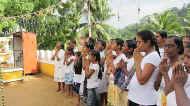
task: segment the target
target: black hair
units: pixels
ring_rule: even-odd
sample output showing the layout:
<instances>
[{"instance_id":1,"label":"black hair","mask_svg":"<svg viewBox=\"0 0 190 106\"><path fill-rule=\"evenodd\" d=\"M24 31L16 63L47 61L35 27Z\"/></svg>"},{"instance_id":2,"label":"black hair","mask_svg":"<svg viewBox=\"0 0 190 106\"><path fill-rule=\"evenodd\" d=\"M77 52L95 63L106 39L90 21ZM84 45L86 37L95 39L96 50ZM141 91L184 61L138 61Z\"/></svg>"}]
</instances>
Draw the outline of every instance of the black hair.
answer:
<instances>
[{"instance_id":1,"label":"black hair","mask_svg":"<svg viewBox=\"0 0 190 106\"><path fill-rule=\"evenodd\" d=\"M99 52L95 50L91 50L90 53L90 55L94 56L99 65L99 67L101 66L100 61L101 61L101 57ZM102 68L99 68L98 77L100 79L102 79L103 74L103 70L100 69Z\"/></svg>"},{"instance_id":2,"label":"black hair","mask_svg":"<svg viewBox=\"0 0 190 106\"><path fill-rule=\"evenodd\" d=\"M122 39L118 38L117 38L114 40L118 46L120 46L119 50L120 49L121 50L124 44L124 41Z\"/></svg>"},{"instance_id":3,"label":"black hair","mask_svg":"<svg viewBox=\"0 0 190 106\"><path fill-rule=\"evenodd\" d=\"M76 45L76 40L72 39L71 41L70 39L70 42Z\"/></svg>"},{"instance_id":4,"label":"black hair","mask_svg":"<svg viewBox=\"0 0 190 106\"><path fill-rule=\"evenodd\" d=\"M97 42L100 42L104 49L106 48L106 42L103 40L98 39Z\"/></svg>"},{"instance_id":5,"label":"black hair","mask_svg":"<svg viewBox=\"0 0 190 106\"><path fill-rule=\"evenodd\" d=\"M81 52L76 52L75 55L76 55L80 58L75 62L74 67L75 74L81 74L82 72L82 63L83 65L82 59Z\"/></svg>"},{"instance_id":6,"label":"black hair","mask_svg":"<svg viewBox=\"0 0 190 106\"><path fill-rule=\"evenodd\" d=\"M169 36L168 39L173 39L174 41L174 42L179 50L178 54L180 55L184 53L184 51L183 42L181 38L177 36Z\"/></svg>"},{"instance_id":7,"label":"black hair","mask_svg":"<svg viewBox=\"0 0 190 106\"><path fill-rule=\"evenodd\" d=\"M95 45L95 39L94 39L90 37L88 40L87 45L86 44L87 48L89 48L91 50L93 50Z\"/></svg>"},{"instance_id":8,"label":"black hair","mask_svg":"<svg viewBox=\"0 0 190 106\"><path fill-rule=\"evenodd\" d=\"M88 42L95 43L95 39L91 37L89 37L88 40Z\"/></svg>"},{"instance_id":9,"label":"black hair","mask_svg":"<svg viewBox=\"0 0 190 106\"><path fill-rule=\"evenodd\" d=\"M135 48L137 47L136 42L135 40L126 40L127 45L130 50L131 48L134 49L130 52L128 52L127 51L126 56L132 56Z\"/></svg>"},{"instance_id":10,"label":"black hair","mask_svg":"<svg viewBox=\"0 0 190 106\"><path fill-rule=\"evenodd\" d=\"M87 42L85 42L85 47L89 49L89 50L93 50L94 49L94 45L90 44Z\"/></svg>"},{"instance_id":11,"label":"black hair","mask_svg":"<svg viewBox=\"0 0 190 106\"><path fill-rule=\"evenodd\" d=\"M137 32L137 36L141 37L141 38L145 43L149 41L150 41L150 45L155 47L155 49L159 55L161 57L159 49L157 42L155 38L155 35L153 34L154 33L148 30L143 30L139 32Z\"/></svg>"},{"instance_id":12,"label":"black hair","mask_svg":"<svg viewBox=\"0 0 190 106\"><path fill-rule=\"evenodd\" d=\"M63 43L61 43L61 49L64 49L65 47Z\"/></svg>"},{"instance_id":13,"label":"black hair","mask_svg":"<svg viewBox=\"0 0 190 106\"><path fill-rule=\"evenodd\" d=\"M71 52L72 55L74 55L74 49L72 48L67 48L68 51Z\"/></svg>"},{"instance_id":14,"label":"black hair","mask_svg":"<svg viewBox=\"0 0 190 106\"><path fill-rule=\"evenodd\" d=\"M159 32L155 32L157 33L163 38L167 38L168 36L166 31L157 31Z\"/></svg>"},{"instance_id":15,"label":"black hair","mask_svg":"<svg viewBox=\"0 0 190 106\"><path fill-rule=\"evenodd\" d=\"M94 56L97 62L100 63L101 57L100 58L100 53L99 52L95 50L91 50L90 53L90 55Z\"/></svg>"},{"instance_id":16,"label":"black hair","mask_svg":"<svg viewBox=\"0 0 190 106\"><path fill-rule=\"evenodd\" d=\"M79 58L81 56L81 52L75 52L75 56L76 54Z\"/></svg>"},{"instance_id":17,"label":"black hair","mask_svg":"<svg viewBox=\"0 0 190 106\"><path fill-rule=\"evenodd\" d=\"M136 42L135 40L126 40L126 42L128 46L128 48L136 49L135 48L137 47Z\"/></svg>"}]
</instances>

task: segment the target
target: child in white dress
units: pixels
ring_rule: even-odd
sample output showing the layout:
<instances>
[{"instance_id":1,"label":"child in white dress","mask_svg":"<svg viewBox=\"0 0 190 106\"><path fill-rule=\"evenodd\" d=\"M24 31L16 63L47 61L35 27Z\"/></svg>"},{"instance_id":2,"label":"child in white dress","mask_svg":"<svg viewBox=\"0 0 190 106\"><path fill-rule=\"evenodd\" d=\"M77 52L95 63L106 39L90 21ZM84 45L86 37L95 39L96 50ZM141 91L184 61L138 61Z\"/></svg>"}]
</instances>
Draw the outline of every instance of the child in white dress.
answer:
<instances>
[{"instance_id":1,"label":"child in white dress","mask_svg":"<svg viewBox=\"0 0 190 106\"><path fill-rule=\"evenodd\" d=\"M64 61L64 55L65 53L63 49L64 48L62 43L61 42L57 42L55 49L53 52L53 55L51 59L54 61L55 67L54 77L54 81L58 83L58 87L57 92L61 91L61 84L62 86L63 91L64 89L64 69L63 71L64 67L63 63Z\"/></svg>"},{"instance_id":2,"label":"child in white dress","mask_svg":"<svg viewBox=\"0 0 190 106\"><path fill-rule=\"evenodd\" d=\"M82 70L82 59L81 52L76 52L75 54L75 58L76 58L74 62L74 71L73 86L73 92L77 95L78 101L77 106L80 106L80 90L81 84L84 80L84 75L83 77L84 73Z\"/></svg>"}]
</instances>

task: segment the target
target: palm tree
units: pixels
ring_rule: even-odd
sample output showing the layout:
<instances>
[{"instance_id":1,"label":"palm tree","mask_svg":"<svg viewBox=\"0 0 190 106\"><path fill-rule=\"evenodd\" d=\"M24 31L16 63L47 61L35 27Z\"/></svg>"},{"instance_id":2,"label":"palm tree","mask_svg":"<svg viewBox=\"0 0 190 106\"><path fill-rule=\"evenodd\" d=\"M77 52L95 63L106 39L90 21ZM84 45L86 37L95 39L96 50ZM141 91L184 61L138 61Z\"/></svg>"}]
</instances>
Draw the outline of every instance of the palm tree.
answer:
<instances>
[{"instance_id":1,"label":"palm tree","mask_svg":"<svg viewBox=\"0 0 190 106\"><path fill-rule=\"evenodd\" d=\"M164 30L171 34L177 34L182 33L183 29L177 19L176 13L175 15L174 13L170 11L167 11L161 14L154 14L154 15L149 17L149 23L150 23L152 28L155 30Z\"/></svg>"},{"instance_id":2,"label":"palm tree","mask_svg":"<svg viewBox=\"0 0 190 106\"><path fill-rule=\"evenodd\" d=\"M91 32L93 37L97 38L108 39L110 38L110 33L108 33L114 30L112 29L115 29L110 26L103 23L105 20L109 19L112 15L109 7L108 0L86 0L86 2L88 6L88 10L84 10L83 12L88 12L90 11L90 26L88 22L82 24L84 25L80 28L80 32L84 33L88 33L88 32L89 26L90 28L92 32ZM89 15L89 14L85 14L88 15Z\"/></svg>"},{"instance_id":3,"label":"palm tree","mask_svg":"<svg viewBox=\"0 0 190 106\"><path fill-rule=\"evenodd\" d=\"M182 22L181 22L183 26L184 30L185 28L186 33L189 33L190 29L189 25L190 27L190 5L189 5L186 10L187 12L186 11L186 16L182 17L181 18Z\"/></svg>"}]
</instances>

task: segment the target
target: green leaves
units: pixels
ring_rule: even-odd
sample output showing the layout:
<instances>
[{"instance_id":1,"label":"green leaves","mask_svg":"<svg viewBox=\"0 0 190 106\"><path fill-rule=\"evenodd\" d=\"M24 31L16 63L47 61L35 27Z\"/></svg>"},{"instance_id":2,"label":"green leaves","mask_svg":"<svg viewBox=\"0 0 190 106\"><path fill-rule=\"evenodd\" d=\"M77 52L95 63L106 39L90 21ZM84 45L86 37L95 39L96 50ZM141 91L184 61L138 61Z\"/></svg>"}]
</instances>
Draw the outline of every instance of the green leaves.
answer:
<instances>
[{"instance_id":1,"label":"green leaves","mask_svg":"<svg viewBox=\"0 0 190 106\"><path fill-rule=\"evenodd\" d=\"M26 2L26 0L24 1L18 0L20 1L16 0L9 0L7 4L5 9L4 10L4 15L7 16L13 16L20 15L32 12L34 8L34 6L33 2Z\"/></svg>"},{"instance_id":2,"label":"green leaves","mask_svg":"<svg viewBox=\"0 0 190 106\"><path fill-rule=\"evenodd\" d=\"M177 15L174 13L170 11L167 11L161 14L157 14L151 17L150 16L150 21L152 25L153 29L162 30L168 31L168 33L172 34L176 34L178 31L178 33L182 31L182 28L180 24L177 19Z\"/></svg>"},{"instance_id":3,"label":"green leaves","mask_svg":"<svg viewBox=\"0 0 190 106\"><path fill-rule=\"evenodd\" d=\"M90 6L91 17L90 15L92 26L91 24L92 30L92 37L97 38L101 38L106 40L110 39L110 38L112 34L112 33L109 33L109 31L111 32L110 30L114 31L113 30L113 28L111 26L103 24L103 20L104 21L110 18L111 16L111 12L108 4L108 0L88 0L90 1L86 0L89 2L88 5L89 6ZM88 31L88 24L87 24L81 28L80 32L82 32L82 35L87 35Z\"/></svg>"},{"instance_id":4,"label":"green leaves","mask_svg":"<svg viewBox=\"0 0 190 106\"><path fill-rule=\"evenodd\" d=\"M108 4L108 0L90 0L90 4L92 15L95 20L95 21L102 22L110 18L111 16L111 11Z\"/></svg>"},{"instance_id":5,"label":"green leaves","mask_svg":"<svg viewBox=\"0 0 190 106\"><path fill-rule=\"evenodd\" d=\"M37 34L38 49L53 49L55 43L58 41L66 42L68 40L77 38L77 36L82 35L79 33L84 33L84 34L88 33L88 28L87 24L80 24L80 20L82 16L83 11L85 2L85 0L69 0L65 3L63 3L57 6L56 7L53 12L44 13L40 13L43 14L39 16L37 15L32 15L28 17L20 17L16 19L14 19L0 20L0 30L1 32L2 28L7 27L10 29L15 29L13 28L19 25L23 27L27 31L34 32L34 30ZM110 26L103 24L103 21L110 18L110 11L108 3L108 0L90 0L91 12L92 13L91 20L93 24L92 27L92 31L93 37L105 39L110 39L111 35L117 35L116 33L116 29L115 29ZM20 16L24 14L30 14L39 10L46 8L51 5L58 3L61 0L0 0L0 15L3 16ZM59 15L55 15L54 12L57 11Z\"/></svg>"},{"instance_id":6,"label":"green leaves","mask_svg":"<svg viewBox=\"0 0 190 106\"><path fill-rule=\"evenodd\" d=\"M147 29L151 29L149 30L156 31L163 30L167 31L169 35L184 35L185 31L185 29L190 30L189 24L190 22L190 5L186 6L188 7L184 7L180 10L176 8L174 8L172 9L159 14L155 14L148 16L147 16L142 19L141 19L140 23L131 25L121 30L120 29L120 33L124 36L128 36L126 37L129 38L135 37L136 32L140 30ZM185 20L186 22L183 21Z\"/></svg>"},{"instance_id":7,"label":"green leaves","mask_svg":"<svg viewBox=\"0 0 190 106\"><path fill-rule=\"evenodd\" d=\"M76 0L70 0L69 2L65 3L60 6L57 6L56 10L57 9L60 15L60 17L50 15L43 17L45 18L40 19L43 26L44 27L39 27L39 29L44 29L38 33L41 33L41 36L37 36L38 42L38 47L41 49L53 49L53 48L57 41L60 41L65 42L69 39L73 39L76 38L77 34L77 30L80 25L79 23L81 15L80 12L82 8L77 7L77 3ZM49 31L50 30L52 31ZM44 32L46 33L43 33Z\"/></svg>"}]
</instances>

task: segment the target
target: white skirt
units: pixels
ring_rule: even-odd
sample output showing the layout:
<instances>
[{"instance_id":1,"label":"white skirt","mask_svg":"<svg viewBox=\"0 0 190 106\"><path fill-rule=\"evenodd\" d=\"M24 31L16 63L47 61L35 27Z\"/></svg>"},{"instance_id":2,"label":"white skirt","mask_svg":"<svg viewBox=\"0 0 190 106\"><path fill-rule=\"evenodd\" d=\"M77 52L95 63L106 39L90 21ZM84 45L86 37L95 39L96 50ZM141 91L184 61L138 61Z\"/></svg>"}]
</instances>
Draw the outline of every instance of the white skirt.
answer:
<instances>
[{"instance_id":1,"label":"white skirt","mask_svg":"<svg viewBox=\"0 0 190 106\"><path fill-rule=\"evenodd\" d=\"M55 66L54 77L54 81L57 82L64 82L64 74L65 76L64 70L64 66Z\"/></svg>"}]
</instances>

